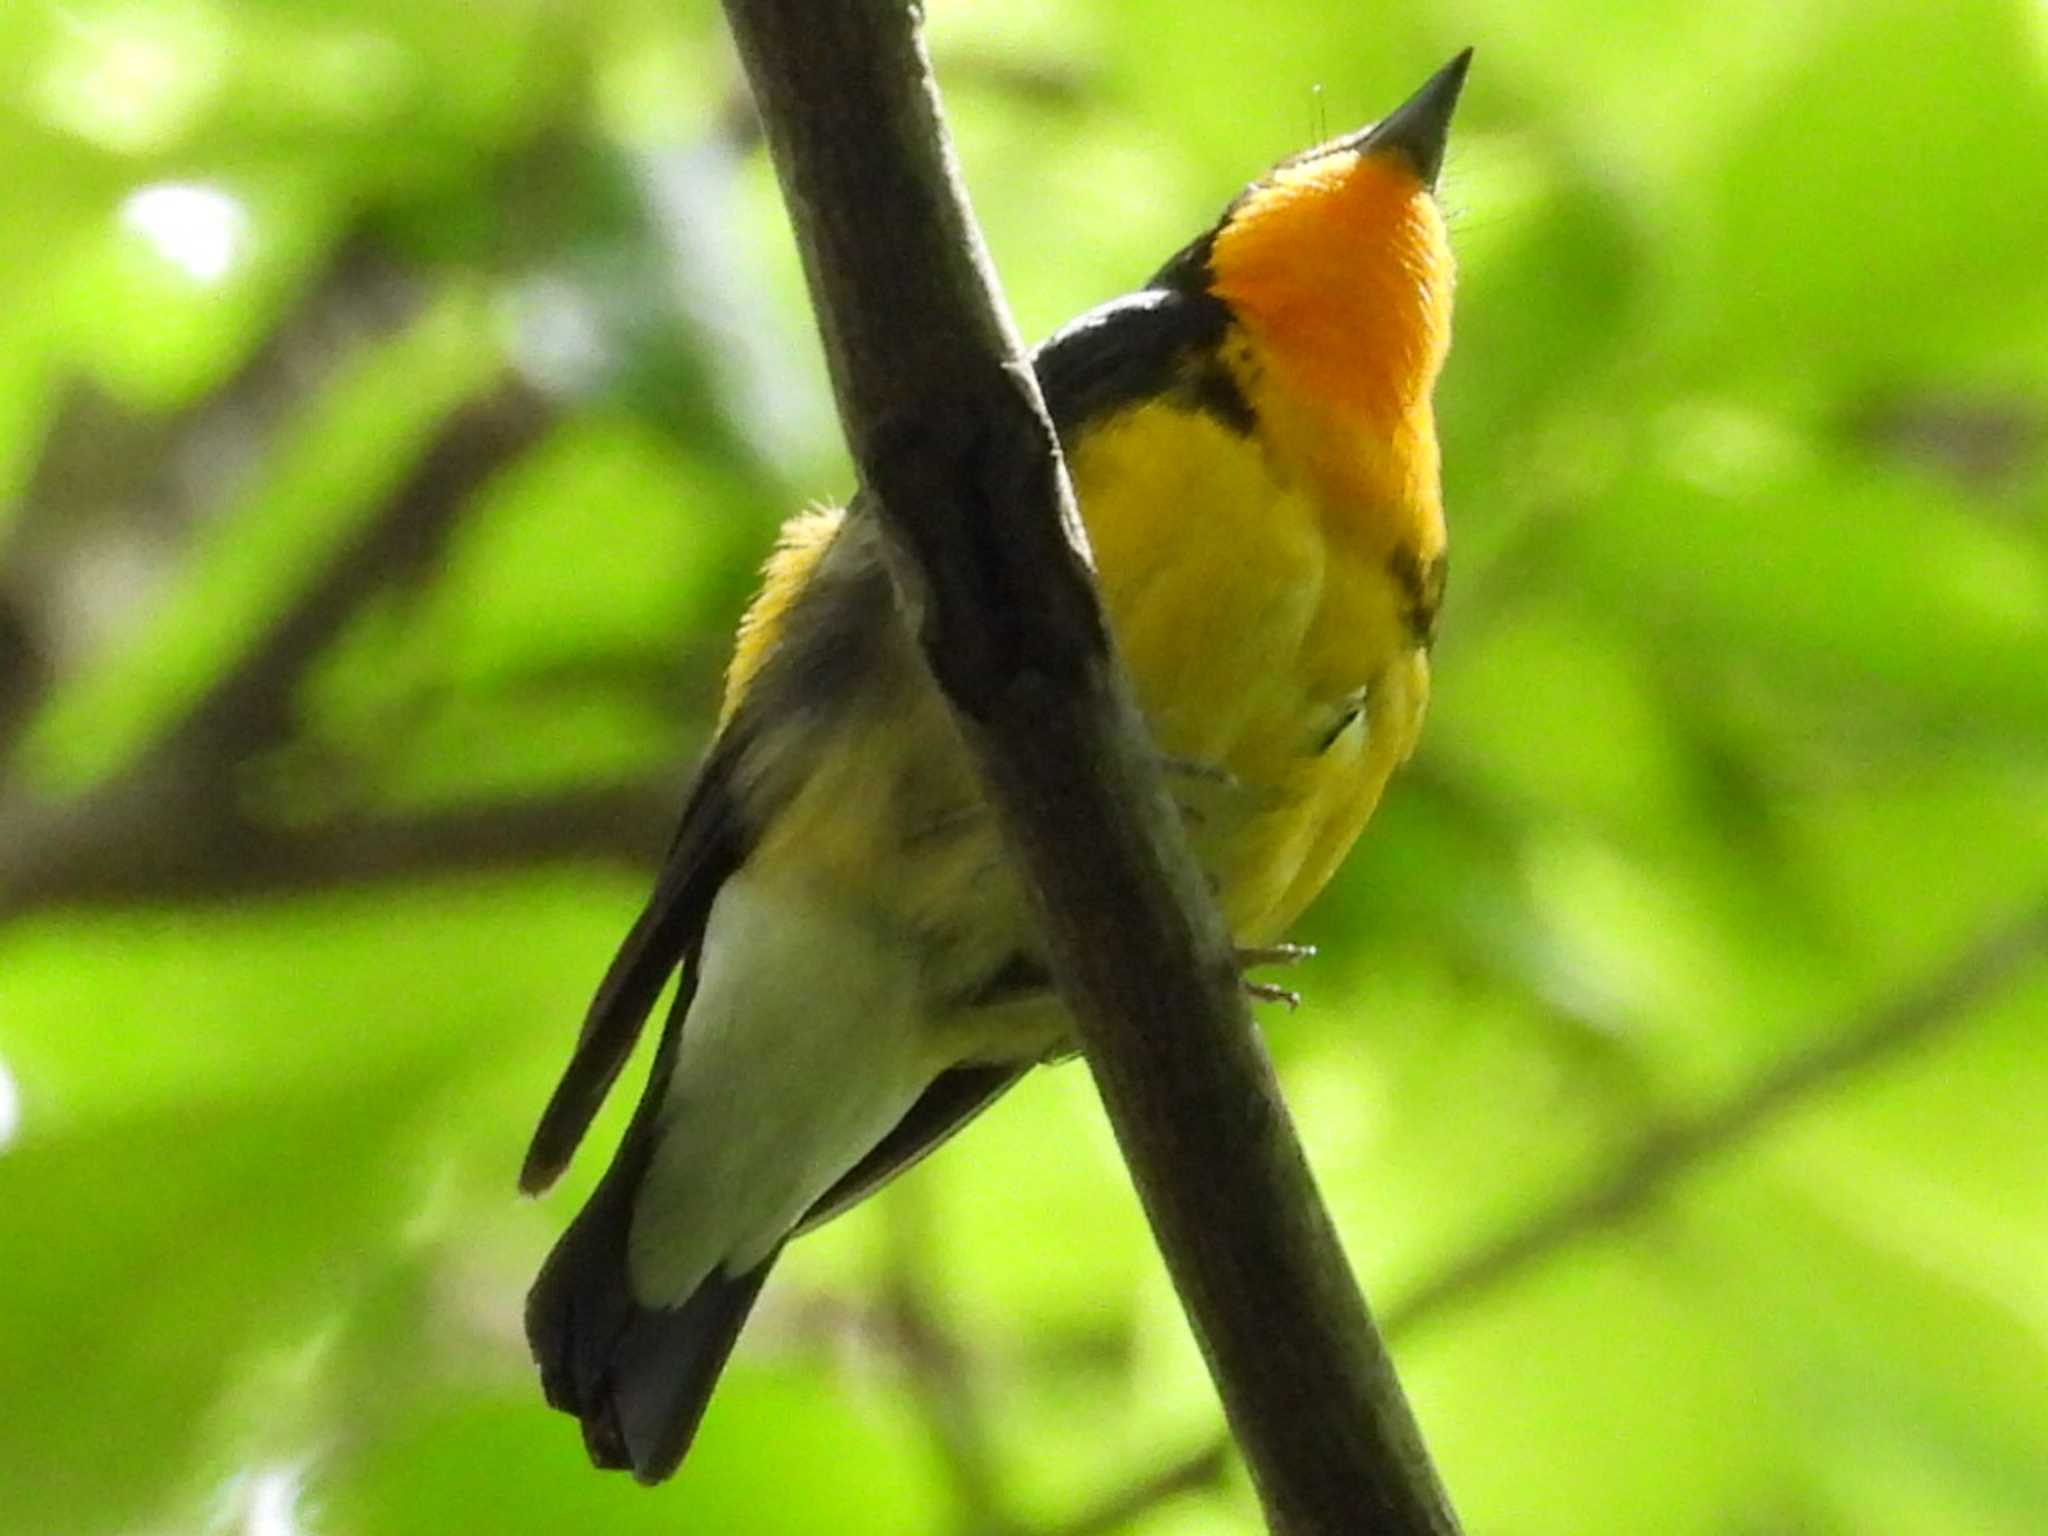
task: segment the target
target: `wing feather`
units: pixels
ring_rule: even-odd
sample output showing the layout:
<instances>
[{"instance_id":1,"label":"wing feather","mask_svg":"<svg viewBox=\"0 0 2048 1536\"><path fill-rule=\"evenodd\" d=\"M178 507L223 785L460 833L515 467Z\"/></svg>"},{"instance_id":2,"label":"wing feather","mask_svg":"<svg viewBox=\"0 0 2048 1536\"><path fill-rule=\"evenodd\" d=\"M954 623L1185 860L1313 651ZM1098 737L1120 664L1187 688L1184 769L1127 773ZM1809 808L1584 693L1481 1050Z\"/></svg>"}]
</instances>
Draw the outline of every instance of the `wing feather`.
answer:
<instances>
[{"instance_id":1,"label":"wing feather","mask_svg":"<svg viewBox=\"0 0 2048 1536\"><path fill-rule=\"evenodd\" d=\"M1022 1078L1032 1066L1030 1062L1006 1064L975 1064L948 1069L932 1082L895 1127L814 1203L792 1235L801 1235L853 1207L935 1150Z\"/></svg>"},{"instance_id":2,"label":"wing feather","mask_svg":"<svg viewBox=\"0 0 2048 1536\"><path fill-rule=\"evenodd\" d=\"M740 731L729 729L712 748L700 769L651 898L614 957L586 1015L574 1052L537 1126L520 1172L520 1188L531 1195L546 1191L564 1170L636 1043L655 1001L686 955L700 942L710 907L720 886L744 859L748 840L731 777L742 748Z\"/></svg>"}]
</instances>

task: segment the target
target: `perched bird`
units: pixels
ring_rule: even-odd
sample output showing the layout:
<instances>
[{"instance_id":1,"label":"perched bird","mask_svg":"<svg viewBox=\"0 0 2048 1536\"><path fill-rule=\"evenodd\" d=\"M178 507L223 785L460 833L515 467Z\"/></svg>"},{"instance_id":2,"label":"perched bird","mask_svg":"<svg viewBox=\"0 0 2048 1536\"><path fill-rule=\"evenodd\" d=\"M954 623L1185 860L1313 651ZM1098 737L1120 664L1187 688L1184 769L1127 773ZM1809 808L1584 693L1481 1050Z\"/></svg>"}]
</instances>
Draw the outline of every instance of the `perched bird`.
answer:
<instances>
[{"instance_id":1,"label":"perched bird","mask_svg":"<svg viewBox=\"0 0 2048 1536\"><path fill-rule=\"evenodd\" d=\"M806 514L789 523L739 631L721 718L649 904L611 966L528 1154L521 1185L542 1191L568 1161L670 976L681 981L639 1108L608 1172L547 1261L529 1297L527 1329L550 1403L579 1418L594 1461L658 1482L680 1464L747 1313L785 1242L862 1198L937 1145L1041 1060L1073 1049L1027 904L955 731L895 604L875 521L857 509ZM1101 597L1196 850L1239 945L1271 946L1330 877L1418 738L1446 547L1431 393L1448 348L1453 268L1433 188L1469 51L1381 123L1296 156L1254 182L1142 289L1088 313L1047 340L1032 358L1092 543Z\"/></svg>"}]
</instances>

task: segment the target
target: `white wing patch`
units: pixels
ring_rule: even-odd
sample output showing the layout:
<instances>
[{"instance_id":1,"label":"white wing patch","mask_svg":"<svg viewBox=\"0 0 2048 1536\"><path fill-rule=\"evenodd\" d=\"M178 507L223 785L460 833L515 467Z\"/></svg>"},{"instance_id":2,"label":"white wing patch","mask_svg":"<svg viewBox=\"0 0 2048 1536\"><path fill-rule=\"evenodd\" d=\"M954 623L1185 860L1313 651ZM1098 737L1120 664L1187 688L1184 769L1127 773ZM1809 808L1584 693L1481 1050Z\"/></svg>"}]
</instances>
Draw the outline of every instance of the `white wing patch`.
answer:
<instances>
[{"instance_id":1,"label":"white wing patch","mask_svg":"<svg viewBox=\"0 0 2048 1536\"><path fill-rule=\"evenodd\" d=\"M932 1061L932 1041L922 1022L917 955L904 938L811 891L741 870L725 883L709 914L700 975L655 1130L657 1143L636 1204L628 1247L632 1289L645 1306L673 1306L687 1298L716 1269L742 1274L769 1256L815 1200L893 1127L944 1064Z\"/></svg>"}]
</instances>

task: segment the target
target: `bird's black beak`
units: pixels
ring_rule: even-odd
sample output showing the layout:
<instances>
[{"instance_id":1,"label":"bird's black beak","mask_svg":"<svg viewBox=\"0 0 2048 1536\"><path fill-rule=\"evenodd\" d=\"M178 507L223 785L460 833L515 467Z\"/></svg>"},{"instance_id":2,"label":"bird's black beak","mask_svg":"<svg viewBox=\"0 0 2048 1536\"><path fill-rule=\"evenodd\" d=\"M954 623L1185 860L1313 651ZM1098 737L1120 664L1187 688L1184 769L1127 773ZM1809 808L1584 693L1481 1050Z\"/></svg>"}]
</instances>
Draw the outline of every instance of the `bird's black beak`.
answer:
<instances>
[{"instance_id":1,"label":"bird's black beak","mask_svg":"<svg viewBox=\"0 0 2048 1536\"><path fill-rule=\"evenodd\" d=\"M1362 131L1350 146L1364 153L1391 153L1403 158L1426 189L1433 189L1441 166L1450 123L1474 51L1469 47L1458 54L1396 110L1369 129Z\"/></svg>"}]
</instances>

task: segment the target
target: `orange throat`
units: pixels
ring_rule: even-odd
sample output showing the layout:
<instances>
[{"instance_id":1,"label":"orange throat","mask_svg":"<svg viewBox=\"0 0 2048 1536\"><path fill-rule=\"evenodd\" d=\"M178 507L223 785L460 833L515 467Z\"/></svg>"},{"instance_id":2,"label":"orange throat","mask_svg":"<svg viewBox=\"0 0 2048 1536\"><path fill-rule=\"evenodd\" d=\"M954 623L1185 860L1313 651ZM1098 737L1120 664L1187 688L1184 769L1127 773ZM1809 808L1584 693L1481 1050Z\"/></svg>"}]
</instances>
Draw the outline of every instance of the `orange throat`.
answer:
<instances>
[{"instance_id":1,"label":"orange throat","mask_svg":"<svg viewBox=\"0 0 2048 1536\"><path fill-rule=\"evenodd\" d=\"M1281 168L1250 191L1218 232L1211 255L1212 291L1228 305L1249 342L1249 386L1263 423L1289 442L1280 445L1329 484L1339 499L1409 509L1426 521L1440 521L1437 447L1431 396L1449 346L1454 269L1442 216L1432 195L1398 159L1346 150L1311 153Z\"/></svg>"}]
</instances>

